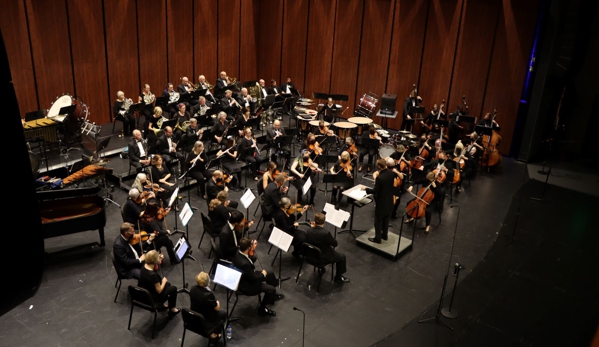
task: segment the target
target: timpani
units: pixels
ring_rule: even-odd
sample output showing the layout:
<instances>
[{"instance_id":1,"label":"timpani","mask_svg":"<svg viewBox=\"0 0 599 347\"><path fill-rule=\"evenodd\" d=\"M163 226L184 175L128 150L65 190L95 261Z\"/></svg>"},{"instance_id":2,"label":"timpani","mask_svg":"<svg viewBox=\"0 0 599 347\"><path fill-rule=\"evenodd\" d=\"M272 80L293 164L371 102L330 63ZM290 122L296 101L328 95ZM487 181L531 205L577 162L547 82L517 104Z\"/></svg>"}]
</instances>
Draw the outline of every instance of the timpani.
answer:
<instances>
[{"instance_id":1,"label":"timpani","mask_svg":"<svg viewBox=\"0 0 599 347\"><path fill-rule=\"evenodd\" d=\"M338 137L344 140L348 137L351 137L352 130L358 127L358 125L350 122L337 122L333 124L336 128Z\"/></svg>"},{"instance_id":2,"label":"timpani","mask_svg":"<svg viewBox=\"0 0 599 347\"><path fill-rule=\"evenodd\" d=\"M371 118L365 117L352 117L348 119L348 121L354 124L356 124L357 128L356 134L357 136L361 136L364 126L367 125L371 124L373 122Z\"/></svg>"},{"instance_id":3,"label":"timpani","mask_svg":"<svg viewBox=\"0 0 599 347\"><path fill-rule=\"evenodd\" d=\"M312 120L308 123L312 126L311 131L311 132L316 135L321 135L319 129L319 120ZM331 123L324 121L324 125L325 127L329 127Z\"/></svg>"}]
</instances>

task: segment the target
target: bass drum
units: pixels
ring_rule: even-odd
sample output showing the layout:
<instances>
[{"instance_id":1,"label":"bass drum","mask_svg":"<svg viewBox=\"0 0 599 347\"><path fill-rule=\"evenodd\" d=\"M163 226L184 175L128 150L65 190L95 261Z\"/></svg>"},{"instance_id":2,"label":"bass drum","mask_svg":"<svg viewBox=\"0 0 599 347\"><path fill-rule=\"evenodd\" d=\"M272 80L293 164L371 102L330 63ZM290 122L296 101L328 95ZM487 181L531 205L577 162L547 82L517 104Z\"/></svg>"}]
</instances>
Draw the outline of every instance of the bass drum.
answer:
<instances>
[{"instance_id":1,"label":"bass drum","mask_svg":"<svg viewBox=\"0 0 599 347\"><path fill-rule=\"evenodd\" d=\"M387 143L381 145L378 153L380 158L387 158L393 154L396 150L396 148L391 144Z\"/></svg>"},{"instance_id":2,"label":"bass drum","mask_svg":"<svg viewBox=\"0 0 599 347\"><path fill-rule=\"evenodd\" d=\"M48 110L47 117L52 119L62 124L62 130L64 135L69 136L74 136L78 135L81 129L81 126L87 119L89 112L87 105L80 99L67 94L57 98L56 101L52 103L51 108ZM59 115L60 110L64 107L68 107L73 105L74 109L69 115Z\"/></svg>"}]
</instances>

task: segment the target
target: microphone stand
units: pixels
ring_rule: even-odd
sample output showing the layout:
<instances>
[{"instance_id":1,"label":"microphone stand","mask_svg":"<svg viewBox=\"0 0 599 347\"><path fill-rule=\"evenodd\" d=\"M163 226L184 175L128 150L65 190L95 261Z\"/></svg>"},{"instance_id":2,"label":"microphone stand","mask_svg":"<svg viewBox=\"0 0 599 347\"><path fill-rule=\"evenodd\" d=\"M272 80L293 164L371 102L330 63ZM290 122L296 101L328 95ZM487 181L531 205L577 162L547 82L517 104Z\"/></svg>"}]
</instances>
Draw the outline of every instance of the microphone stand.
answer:
<instances>
[{"instance_id":1,"label":"microphone stand","mask_svg":"<svg viewBox=\"0 0 599 347\"><path fill-rule=\"evenodd\" d=\"M454 330L449 324L439 318L442 315L441 310L442 303L446 288L449 270L451 266L453 253L457 231L458 222L459 220L460 206L456 206L458 209L458 213L456 218L456 222L454 232L450 254L447 271L445 275L439 302L435 316L418 321L418 323L422 323L431 321L440 322L448 328L453 331ZM455 206L450 206L453 208Z\"/></svg>"},{"instance_id":2,"label":"microphone stand","mask_svg":"<svg viewBox=\"0 0 599 347\"><path fill-rule=\"evenodd\" d=\"M301 310L296 307L293 307L293 311L294 310L302 312L303 316L303 321L302 338L302 347L304 347L305 339L305 312Z\"/></svg>"}]
</instances>

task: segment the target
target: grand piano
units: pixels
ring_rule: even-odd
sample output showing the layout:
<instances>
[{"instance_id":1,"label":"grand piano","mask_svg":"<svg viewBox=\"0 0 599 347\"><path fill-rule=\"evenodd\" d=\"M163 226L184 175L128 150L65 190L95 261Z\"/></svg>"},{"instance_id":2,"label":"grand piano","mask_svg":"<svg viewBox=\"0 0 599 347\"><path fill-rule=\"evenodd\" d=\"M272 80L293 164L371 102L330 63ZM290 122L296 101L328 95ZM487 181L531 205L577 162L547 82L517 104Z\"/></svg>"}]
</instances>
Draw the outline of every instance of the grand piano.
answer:
<instances>
[{"instance_id":1,"label":"grand piano","mask_svg":"<svg viewBox=\"0 0 599 347\"><path fill-rule=\"evenodd\" d=\"M37 195L39 208L42 221L42 227L44 239L92 230L99 230L100 242L95 242L91 244L105 246L104 228L106 224L105 199L98 195L102 188L97 186L90 188L78 188L44 191L38 191Z\"/></svg>"}]
</instances>

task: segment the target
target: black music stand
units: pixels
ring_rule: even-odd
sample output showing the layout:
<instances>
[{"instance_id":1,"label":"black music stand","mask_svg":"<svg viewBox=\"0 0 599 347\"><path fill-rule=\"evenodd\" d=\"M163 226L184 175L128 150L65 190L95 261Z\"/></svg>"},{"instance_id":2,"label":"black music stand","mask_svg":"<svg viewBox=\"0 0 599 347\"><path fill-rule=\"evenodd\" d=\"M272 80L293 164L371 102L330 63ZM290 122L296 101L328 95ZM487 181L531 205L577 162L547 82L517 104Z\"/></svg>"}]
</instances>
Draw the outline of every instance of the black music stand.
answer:
<instances>
[{"instance_id":1,"label":"black music stand","mask_svg":"<svg viewBox=\"0 0 599 347\"><path fill-rule=\"evenodd\" d=\"M143 104L141 103L133 103L129 108L128 114L129 113L134 115L135 113L136 112L141 111ZM139 128L139 121L141 117L141 113L139 117L137 117L136 126L136 128Z\"/></svg>"},{"instance_id":2,"label":"black music stand","mask_svg":"<svg viewBox=\"0 0 599 347\"><path fill-rule=\"evenodd\" d=\"M40 119L45 117L44 111L42 110L36 110L38 111L27 112L25 115L25 121L27 122Z\"/></svg>"},{"instance_id":3,"label":"black music stand","mask_svg":"<svg viewBox=\"0 0 599 347\"><path fill-rule=\"evenodd\" d=\"M177 260L181 263L182 267L182 278L183 284L182 288L177 291L177 293L185 293L190 294L190 290L188 288L188 284L185 280L185 265L184 261L186 257L195 261L197 260L191 256L192 251L191 246L188 241L184 234L175 245L174 249Z\"/></svg>"},{"instance_id":4,"label":"black music stand","mask_svg":"<svg viewBox=\"0 0 599 347\"><path fill-rule=\"evenodd\" d=\"M156 97L155 104L156 106L160 106L163 110L167 107L169 103L168 104L169 98L166 96L159 96L161 97Z\"/></svg>"},{"instance_id":5,"label":"black music stand","mask_svg":"<svg viewBox=\"0 0 599 347\"><path fill-rule=\"evenodd\" d=\"M349 182L353 183L354 179L349 177L348 178L346 173L342 171L336 174L326 173L323 176L323 183L325 183L325 197L327 191L328 183L345 183Z\"/></svg>"},{"instance_id":6,"label":"black music stand","mask_svg":"<svg viewBox=\"0 0 599 347\"><path fill-rule=\"evenodd\" d=\"M198 100L199 100L199 97L204 96L204 98L207 93L208 89L198 89L190 93L190 95L191 99Z\"/></svg>"}]
</instances>

